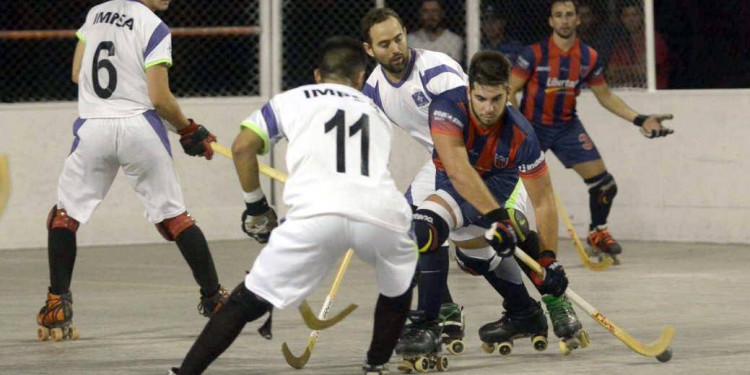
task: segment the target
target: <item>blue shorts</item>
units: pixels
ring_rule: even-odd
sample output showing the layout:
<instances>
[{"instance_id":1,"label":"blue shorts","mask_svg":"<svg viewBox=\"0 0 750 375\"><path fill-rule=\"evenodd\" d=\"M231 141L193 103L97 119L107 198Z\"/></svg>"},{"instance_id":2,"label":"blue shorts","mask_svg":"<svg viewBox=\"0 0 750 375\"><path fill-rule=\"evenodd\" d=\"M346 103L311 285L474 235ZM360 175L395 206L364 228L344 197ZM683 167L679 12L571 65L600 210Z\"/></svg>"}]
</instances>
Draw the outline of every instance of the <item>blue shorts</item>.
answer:
<instances>
[{"instance_id":1,"label":"blue shorts","mask_svg":"<svg viewBox=\"0 0 750 375\"><path fill-rule=\"evenodd\" d=\"M485 219L483 215L472 205L461 196L456 190L445 172L437 171L435 182L437 193L453 207L457 206L460 212L461 218L457 224L458 227L465 227L473 224L485 228L489 228L491 221ZM526 194L518 174L513 172L506 173L498 173L483 179L486 185L497 201L505 208L511 208L522 209L525 204ZM458 214L456 211L454 208L454 214Z\"/></svg>"},{"instance_id":2,"label":"blue shorts","mask_svg":"<svg viewBox=\"0 0 750 375\"><path fill-rule=\"evenodd\" d=\"M573 120L573 121L551 125L543 125L531 122L540 143L541 149L546 152L549 148L566 168L570 168L580 163L602 159L595 145L578 119Z\"/></svg>"}]
</instances>

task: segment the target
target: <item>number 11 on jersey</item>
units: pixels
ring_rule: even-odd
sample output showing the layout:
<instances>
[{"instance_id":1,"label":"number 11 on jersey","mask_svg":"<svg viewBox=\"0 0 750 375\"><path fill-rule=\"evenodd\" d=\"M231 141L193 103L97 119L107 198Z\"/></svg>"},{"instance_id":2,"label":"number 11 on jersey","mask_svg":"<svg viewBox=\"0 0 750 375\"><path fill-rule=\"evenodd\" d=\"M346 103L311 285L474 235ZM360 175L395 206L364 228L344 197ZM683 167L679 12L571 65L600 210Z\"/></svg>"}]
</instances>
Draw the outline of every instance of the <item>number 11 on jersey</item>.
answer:
<instances>
[{"instance_id":1,"label":"number 11 on jersey","mask_svg":"<svg viewBox=\"0 0 750 375\"><path fill-rule=\"evenodd\" d=\"M325 124L325 134L336 128L336 164L338 173L346 173L346 137L345 112L342 110L337 110L336 114L328 121ZM349 127L349 137L352 137L361 131L361 148L360 152L361 162L361 174L365 176L369 176L369 115L363 114L353 125Z\"/></svg>"}]
</instances>

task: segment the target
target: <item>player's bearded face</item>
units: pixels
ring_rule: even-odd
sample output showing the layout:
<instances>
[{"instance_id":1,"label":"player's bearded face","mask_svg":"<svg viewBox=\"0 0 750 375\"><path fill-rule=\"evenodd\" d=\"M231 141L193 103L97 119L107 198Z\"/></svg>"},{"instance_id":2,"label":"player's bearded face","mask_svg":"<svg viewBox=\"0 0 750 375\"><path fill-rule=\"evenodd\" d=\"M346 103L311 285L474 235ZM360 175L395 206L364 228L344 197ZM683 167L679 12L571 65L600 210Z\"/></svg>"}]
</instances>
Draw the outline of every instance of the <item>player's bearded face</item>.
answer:
<instances>
[{"instance_id":1,"label":"player's bearded face","mask_svg":"<svg viewBox=\"0 0 750 375\"><path fill-rule=\"evenodd\" d=\"M575 6L572 2L556 2L551 9L551 15L549 18L549 24L555 34L559 37L567 39L575 36L576 29L580 23Z\"/></svg>"},{"instance_id":2,"label":"player's bearded face","mask_svg":"<svg viewBox=\"0 0 750 375\"><path fill-rule=\"evenodd\" d=\"M367 51L386 70L391 73L398 74L403 73L408 65L409 61L409 56L406 35L406 31L394 17L373 26L370 30L370 34L372 42Z\"/></svg>"},{"instance_id":3,"label":"player's bearded face","mask_svg":"<svg viewBox=\"0 0 750 375\"><path fill-rule=\"evenodd\" d=\"M507 84L497 85L482 85L475 82L469 90L470 103L473 115L480 123L484 127L488 127L499 121L504 112L508 97L510 88Z\"/></svg>"}]
</instances>

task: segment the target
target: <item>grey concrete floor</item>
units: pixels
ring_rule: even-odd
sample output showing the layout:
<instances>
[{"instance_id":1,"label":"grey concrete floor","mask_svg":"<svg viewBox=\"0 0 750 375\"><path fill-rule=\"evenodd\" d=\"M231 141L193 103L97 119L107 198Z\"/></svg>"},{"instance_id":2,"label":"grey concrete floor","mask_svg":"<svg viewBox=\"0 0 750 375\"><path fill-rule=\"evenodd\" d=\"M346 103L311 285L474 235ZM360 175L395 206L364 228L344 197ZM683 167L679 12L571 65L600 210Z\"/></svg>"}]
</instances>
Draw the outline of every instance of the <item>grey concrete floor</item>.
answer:
<instances>
[{"instance_id":1,"label":"grey concrete floor","mask_svg":"<svg viewBox=\"0 0 750 375\"><path fill-rule=\"evenodd\" d=\"M572 288L624 330L645 343L655 340L665 324L676 328L673 360L666 365L632 352L578 309L578 314L590 334L593 344L564 358L553 341L546 352L536 352L525 339L517 341L512 355L508 358L482 353L476 331L480 325L499 317L501 300L483 279L463 274L452 263L449 281L455 299L465 306L468 324L467 349L462 356L451 356L451 374L683 374L750 373L750 293L746 290L750 285L750 246L673 243L624 242L623 264L599 274L583 269L569 241L561 241L560 257L567 270ZM187 267L173 244L79 248L73 283L75 322L81 333L79 341L37 342L35 316L44 301L48 278L46 250L0 251L0 374L165 374L169 367L178 365L206 321L197 314L198 292ZM347 272L333 311L355 302L360 308L338 325L322 333L310 361L303 370L294 370L285 363L280 351L281 342L287 342L295 354L302 354L309 332L295 310L275 312L273 341L263 340L256 331L262 321L250 323L232 347L209 368L208 374L357 374L370 338L376 290L373 284L374 272L356 258ZM251 240L239 242L210 243L222 282L229 290L241 281L261 247ZM313 308L319 308L334 275L330 275L310 299Z\"/></svg>"}]
</instances>

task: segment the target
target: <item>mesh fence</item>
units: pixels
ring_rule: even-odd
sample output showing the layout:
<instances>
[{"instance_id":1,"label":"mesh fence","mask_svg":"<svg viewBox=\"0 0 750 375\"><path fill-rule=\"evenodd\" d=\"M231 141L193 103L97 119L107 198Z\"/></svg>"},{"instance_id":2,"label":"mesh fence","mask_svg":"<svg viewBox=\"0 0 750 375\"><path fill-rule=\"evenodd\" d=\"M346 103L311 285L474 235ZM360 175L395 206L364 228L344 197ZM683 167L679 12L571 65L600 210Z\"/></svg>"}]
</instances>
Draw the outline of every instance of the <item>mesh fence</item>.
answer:
<instances>
[{"instance_id":1,"label":"mesh fence","mask_svg":"<svg viewBox=\"0 0 750 375\"><path fill-rule=\"evenodd\" d=\"M610 86L628 88L647 88L646 70L645 25L642 0L625 1L613 0L588 0L578 1L579 7L578 12L581 23L578 29L578 37L597 51L606 67L605 75ZM548 23L549 11L549 0L526 0L522 1L502 0L481 0L482 49L495 49L505 53L512 61L524 46L538 42L549 36L552 32ZM668 88L669 64L663 39L657 34L656 43L658 88Z\"/></svg>"},{"instance_id":2,"label":"mesh fence","mask_svg":"<svg viewBox=\"0 0 750 375\"><path fill-rule=\"evenodd\" d=\"M176 96L231 96L259 94L259 9L258 0L183 0L173 3L167 11L158 14L172 30L174 65L170 72L170 85ZM76 41L73 34L84 22L88 9L104 1L94 0L60 1L56 0L36 0L32 1L0 1L0 60L2 67L0 71L0 102L75 100L77 87L70 80L71 63ZM30 35L30 30L43 30L47 32Z\"/></svg>"}]
</instances>

